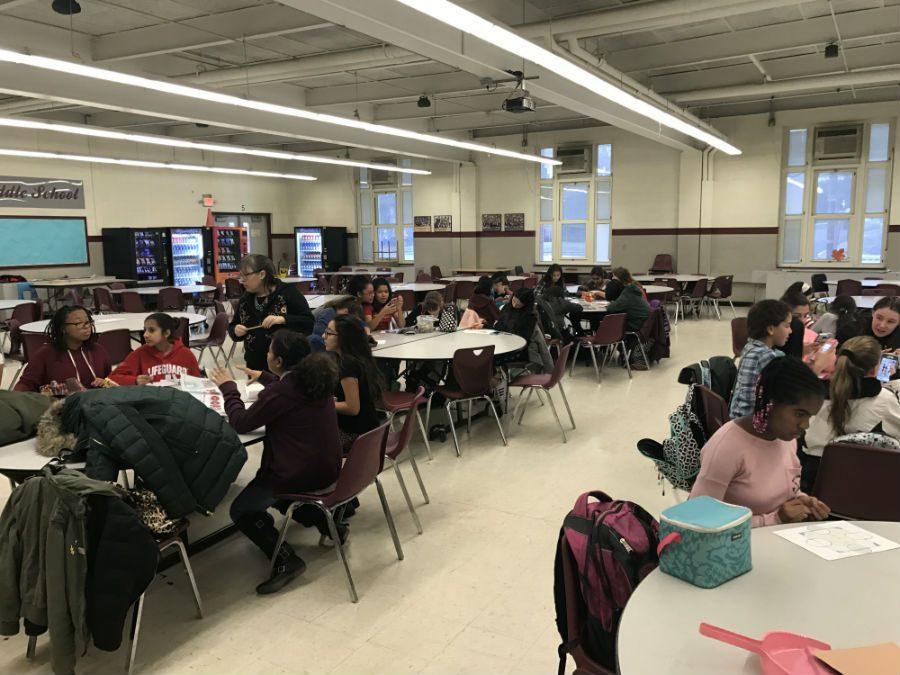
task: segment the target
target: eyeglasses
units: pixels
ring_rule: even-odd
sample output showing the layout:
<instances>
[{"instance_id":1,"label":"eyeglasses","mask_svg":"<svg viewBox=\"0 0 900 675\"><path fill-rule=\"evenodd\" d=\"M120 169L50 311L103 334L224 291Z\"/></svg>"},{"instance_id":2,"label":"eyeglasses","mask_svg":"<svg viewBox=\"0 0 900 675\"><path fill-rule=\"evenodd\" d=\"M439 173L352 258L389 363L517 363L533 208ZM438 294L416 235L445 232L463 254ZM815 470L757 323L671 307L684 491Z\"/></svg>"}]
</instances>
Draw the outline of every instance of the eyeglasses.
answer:
<instances>
[{"instance_id":1,"label":"eyeglasses","mask_svg":"<svg viewBox=\"0 0 900 675\"><path fill-rule=\"evenodd\" d=\"M239 272L238 276L241 280L245 279L249 276L254 274L258 274L262 271L258 271L243 273L245 272Z\"/></svg>"},{"instance_id":2,"label":"eyeglasses","mask_svg":"<svg viewBox=\"0 0 900 675\"><path fill-rule=\"evenodd\" d=\"M339 334L335 331L334 331L327 329L324 331L324 335L329 336L336 336Z\"/></svg>"},{"instance_id":3,"label":"eyeglasses","mask_svg":"<svg viewBox=\"0 0 900 675\"><path fill-rule=\"evenodd\" d=\"M78 322L66 322L65 325L68 326L74 326L78 328L83 328L92 326L95 324L91 319L86 321Z\"/></svg>"}]
</instances>

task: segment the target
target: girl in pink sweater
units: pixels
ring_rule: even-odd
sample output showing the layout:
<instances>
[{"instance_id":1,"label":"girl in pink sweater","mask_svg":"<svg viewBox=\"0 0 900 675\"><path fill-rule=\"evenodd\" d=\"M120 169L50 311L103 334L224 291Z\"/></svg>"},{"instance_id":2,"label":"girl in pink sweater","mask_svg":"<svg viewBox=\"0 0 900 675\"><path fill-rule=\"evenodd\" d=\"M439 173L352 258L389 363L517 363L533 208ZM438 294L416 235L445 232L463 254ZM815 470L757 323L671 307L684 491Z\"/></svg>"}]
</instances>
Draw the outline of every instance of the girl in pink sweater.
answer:
<instances>
[{"instance_id":1,"label":"girl in pink sweater","mask_svg":"<svg viewBox=\"0 0 900 675\"><path fill-rule=\"evenodd\" d=\"M823 382L798 358L786 356L772 360L762 371L755 387L754 414L733 420L721 427L701 449L701 468L690 496L707 495L729 503L745 506L752 510L752 527L826 519L830 509L823 502L800 491L799 482L801 468L797 455L797 442L824 403Z\"/></svg>"}]
</instances>

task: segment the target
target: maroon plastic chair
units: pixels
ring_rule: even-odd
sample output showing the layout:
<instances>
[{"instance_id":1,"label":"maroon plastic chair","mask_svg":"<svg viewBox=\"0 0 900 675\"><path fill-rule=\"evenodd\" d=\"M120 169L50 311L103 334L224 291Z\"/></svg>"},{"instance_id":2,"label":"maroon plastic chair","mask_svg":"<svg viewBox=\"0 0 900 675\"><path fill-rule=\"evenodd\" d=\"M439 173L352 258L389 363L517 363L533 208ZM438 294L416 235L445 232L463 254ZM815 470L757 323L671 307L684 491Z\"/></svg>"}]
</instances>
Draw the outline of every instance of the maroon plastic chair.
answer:
<instances>
[{"instance_id":1,"label":"maroon plastic chair","mask_svg":"<svg viewBox=\"0 0 900 675\"><path fill-rule=\"evenodd\" d=\"M120 294L122 311L128 313L143 313L147 311L140 295L134 291L125 291Z\"/></svg>"},{"instance_id":2,"label":"maroon plastic chair","mask_svg":"<svg viewBox=\"0 0 900 675\"><path fill-rule=\"evenodd\" d=\"M661 277L654 280L654 284L666 286L672 289L672 293L668 293L664 296L663 303L674 305L674 323L677 324L679 313L684 317L684 309L682 301L682 289L681 285L676 279L672 278Z\"/></svg>"},{"instance_id":3,"label":"maroon plastic chair","mask_svg":"<svg viewBox=\"0 0 900 675\"><path fill-rule=\"evenodd\" d=\"M404 314L410 312L416 306L415 293L411 290L400 290L395 292L395 294L403 299L403 310Z\"/></svg>"},{"instance_id":4,"label":"maroon plastic chair","mask_svg":"<svg viewBox=\"0 0 900 675\"><path fill-rule=\"evenodd\" d=\"M339 267L338 271L342 271L351 272L353 271L351 266L342 266L340 267Z\"/></svg>"},{"instance_id":5,"label":"maroon plastic chair","mask_svg":"<svg viewBox=\"0 0 900 675\"><path fill-rule=\"evenodd\" d=\"M301 281L296 284L298 289L300 293L305 295L312 294L312 289L310 281Z\"/></svg>"},{"instance_id":6,"label":"maroon plastic chair","mask_svg":"<svg viewBox=\"0 0 900 675\"><path fill-rule=\"evenodd\" d=\"M468 301L473 295L475 286L475 282L469 281L456 281L455 298L456 302L463 301Z\"/></svg>"},{"instance_id":7,"label":"maroon plastic chair","mask_svg":"<svg viewBox=\"0 0 900 675\"><path fill-rule=\"evenodd\" d=\"M376 272L386 272L390 273L392 271L390 267L376 267Z\"/></svg>"},{"instance_id":8,"label":"maroon plastic chair","mask_svg":"<svg viewBox=\"0 0 900 675\"><path fill-rule=\"evenodd\" d=\"M69 289L68 295L70 302L74 305L84 305L84 298L76 289L72 288L73 289Z\"/></svg>"},{"instance_id":9,"label":"maroon plastic chair","mask_svg":"<svg viewBox=\"0 0 900 675\"><path fill-rule=\"evenodd\" d=\"M157 307L158 311L184 311L185 305L183 292L178 287L169 287L160 289L157 296Z\"/></svg>"},{"instance_id":10,"label":"maroon plastic chair","mask_svg":"<svg viewBox=\"0 0 900 675\"><path fill-rule=\"evenodd\" d=\"M885 296L895 297L900 293L900 289L896 285L890 284L879 284L875 289L878 293L878 295Z\"/></svg>"},{"instance_id":11,"label":"maroon plastic chair","mask_svg":"<svg viewBox=\"0 0 900 675\"><path fill-rule=\"evenodd\" d=\"M213 321L209 333L204 337L194 340L190 346L191 350L200 349L197 358L198 364L201 363L205 350L208 349L216 365L222 367L219 361L219 355L223 358L224 367L231 372L230 359L231 354L226 354L224 347L229 321L227 314L223 312L217 314Z\"/></svg>"},{"instance_id":12,"label":"maroon plastic chair","mask_svg":"<svg viewBox=\"0 0 900 675\"><path fill-rule=\"evenodd\" d=\"M467 433L470 433L471 423L472 400L485 400L494 416L504 446L508 445L497 411L489 395L494 363L494 345L455 350L452 362L452 370L457 386L441 386L436 390L446 398L446 408L457 456L461 456L458 440L450 407L455 405L458 413L460 403L468 403L467 418Z\"/></svg>"},{"instance_id":13,"label":"maroon plastic chair","mask_svg":"<svg viewBox=\"0 0 900 675\"><path fill-rule=\"evenodd\" d=\"M648 371L651 366L650 360L647 356L645 345L651 338L655 324L658 320L658 313L664 310L659 309L651 309L650 313L638 331L626 331L625 335L634 337L637 346L640 350ZM630 355L634 348L633 346L626 357L626 361L630 360Z\"/></svg>"},{"instance_id":14,"label":"maroon plastic chair","mask_svg":"<svg viewBox=\"0 0 900 675\"><path fill-rule=\"evenodd\" d=\"M418 407L425 403L424 387L419 387L416 392L407 394L412 397L407 408L403 424L398 432L389 431L385 450L385 456L393 468L405 500L419 534L423 531L421 523L415 510L399 467L398 460L403 451L408 448L413 431L415 418L421 426L421 419L418 414ZM409 448L408 457L426 504L430 502L415 459L414 453ZM389 419L389 425L394 415L392 414Z\"/></svg>"},{"instance_id":15,"label":"maroon plastic chair","mask_svg":"<svg viewBox=\"0 0 900 675\"><path fill-rule=\"evenodd\" d=\"M95 287L93 290L93 310L95 313L114 312L117 310L117 306L110 289L101 287Z\"/></svg>"},{"instance_id":16,"label":"maroon plastic chair","mask_svg":"<svg viewBox=\"0 0 900 675\"><path fill-rule=\"evenodd\" d=\"M702 278L694 283L693 287L690 293L682 295L682 302L689 306L690 310L694 313L695 317L699 319L701 310L706 302L708 279Z\"/></svg>"},{"instance_id":17,"label":"maroon plastic chair","mask_svg":"<svg viewBox=\"0 0 900 675\"><path fill-rule=\"evenodd\" d=\"M421 270L417 275L415 281L417 283L432 283L432 276L428 274Z\"/></svg>"},{"instance_id":18,"label":"maroon plastic chair","mask_svg":"<svg viewBox=\"0 0 900 675\"><path fill-rule=\"evenodd\" d=\"M108 331L98 334L98 343L106 349L111 364L116 365L121 364L132 351L132 343L130 331L127 329L118 329L116 330Z\"/></svg>"},{"instance_id":19,"label":"maroon plastic chair","mask_svg":"<svg viewBox=\"0 0 900 675\"><path fill-rule=\"evenodd\" d=\"M737 315L731 299L733 291L733 275L722 275L714 279L710 288L706 294L706 301L710 303L717 315L717 319L721 319L721 315L719 303L727 301L731 308L735 318Z\"/></svg>"},{"instance_id":20,"label":"maroon plastic chair","mask_svg":"<svg viewBox=\"0 0 900 675\"><path fill-rule=\"evenodd\" d=\"M108 285L111 290L121 290L126 288L126 285L122 282L113 282Z\"/></svg>"},{"instance_id":21,"label":"maroon plastic chair","mask_svg":"<svg viewBox=\"0 0 900 675\"><path fill-rule=\"evenodd\" d=\"M521 425L524 414L532 394L537 391L539 399L543 391L546 395L551 410L563 436L563 443L567 442L565 430L561 422L550 394L551 389L558 387L567 411L573 431L576 427L575 422L563 388L561 381L565 371L572 344L570 343L561 348L551 373L535 374L524 375L512 381L508 386L521 388L513 414L513 419L515 419L526 388L528 393L518 419L518 424Z\"/></svg>"},{"instance_id":22,"label":"maroon plastic chair","mask_svg":"<svg viewBox=\"0 0 900 675\"><path fill-rule=\"evenodd\" d=\"M524 280L520 279L521 280L515 280L510 282L509 285L510 291L514 293L519 289L524 287Z\"/></svg>"},{"instance_id":23,"label":"maroon plastic chair","mask_svg":"<svg viewBox=\"0 0 900 675\"><path fill-rule=\"evenodd\" d=\"M181 339L182 343L185 347L190 347L190 332L188 319L184 317L178 317L178 324L172 336L173 339Z\"/></svg>"},{"instance_id":24,"label":"maroon plastic chair","mask_svg":"<svg viewBox=\"0 0 900 675\"><path fill-rule=\"evenodd\" d=\"M731 320L732 351L735 359L741 356L744 347L748 341L748 329L746 317L737 317Z\"/></svg>"},{"instance_id":25,"label":"maroon plastic chair","mask_svg":"<svg viewBox=\"0 0 900 675\"><path fill-rule=\"evenodd\" d=\"M432 265L430 269L430 274L433 279L439 279L443 277L440 267L437 265Z\"/></svg>"},{"instance_id":26,"label":"maroon plastic chair","mask_svg":"<svg viewBox=\"0 0 900 675\"><path fill-rule=\"evenodd\" d=\"M408 413L412 410L414 410L429 460L433 459L427 432L418 409L421 403L417 403L413 406L417 399L418 392L391 391L383 391L381 401L376 404L377 409L387 413L389 423L392 423L395 416L400 413ZM428 497L425 495L423 486L423 493L428 503ZM420 388L423 392L425 388Z\"/></svg>"},{"instance_id":27,"label":"maroon plastic chair","mask_svg":"<svg viewBox=\"0 0 900 675\"><path fill-rule=\"evenodd\" d=\"M404 283L405 273L401 271L402 272L395 272L392 276L393 281L390 283Z\"/></svg>"},{"instance_id":28,"label":"maroon plastic chair","mask_svg":"<svg viewBox=\"0 0 900 675\"><path fill-rule=\"evenodd\" d=\"M532 275L529 276L524 279L524 287L530 289L535 289L539 281L539 277Z\"/></svg>"},{"instance_id":29,"label":"maroon plastic chair","mask_svg":"<svg viewBox=\"0 0 900 675\"><path fill-rule=\"evenodd\" d=\"M674 274L675 272L672 255L670 254L657 254L651 267L648 272L650 274Z\"/></svg>"},{"instance_id":30,"label":"maroon plastic chair","mask_svg":"<svg viewBox=\"0 0 900 675\"><path fill-rule=\"evenodd\" d=\"M48 342L44 333L25 333L20 330L20 325L17 320L11 319L8 323L10 330L10 335L11 343L17 347L21 345L21 356L14 354L7 355L7 359L19 362L19 366L14 375L9 387L10 391L14 388L24 368L27 364L31 355Z\"/></svg>"},{"instance_id":31,"label":"maroon plastic chair","mask_svg":"<svg viewBox=\"0 0 900 675\"><path fill-rule=\"evenodd\" d=\"M623 313L607 314L600 322L593 336L580 340L576 345L576 349L570 370L570 376L572 376L579 352L582 347L590 350L591 355L598 383L602 382L602 366L608 360L610 353L616 353L614 348L621 347L624 354L625 348L625 338L627 315ZM596 354L600 350L604 350L605 354L599 365ZM630 366L626 358L626 367L629 377L632 378Z\"/></svg>"},{"instance_id":32,"label":"maroon plastic chair","mask_svg":"<svg viewBox=\"0 0 900 675\"><path fill-rule=\"evenodd\" d=\"M328 277L321 273L316 276L316 292L320 294L332 294L332 287Z\"/></svg>"},{"instance_id":33,"label":"maroon plastic chair","mask_svg":"<svg viewBox=\"0 0 900 675\"><path fill-rule=\"evenodd\" d=\"M357 437L346 458L337 481L330 492L321 491L313 493L279 494L275 498L290 502L286 510L270 566L270 575L292 519L293 510L305 504L313 505L324 514L337 556L343 566L352 603L358 602L358 596L335 522L335 516L347 504L374 482L393 541L398 559L403 560L404 556L382 485L378 478L383 468L389 425L385 423L375 429Z\"/></svg>"},{"instance_id":34,"label":"maroon plastic chair","mask_svg":"<svg viewBox=\"0 0 900 675\"><path fill-rule=\"evenodd\" d=\"M876 288L863 288L860 295L864 297L880 297L884 294Z\"/></svg>"},{"instance_id":35,"label":"maroon plastic chair","mask_svg":"<svg viewBox=\"0 0 900 675\"><path fill-rule=\"evenodd\" d=\"M847 443L831 443L825 447L817 473L812 494L830 506L832 515L842 518L856 520L900 521L900 494L897 490L897 485L900 480L900 451Z\"/></svg>"},{"instance_id":36,"label":"maroon plastic chair","mask_svg":"<svg viewBox=\"0 0 900 675\"><path fill-rule=\"evenodd\" d=\"M232 300L240 298L243 294L243 286L237 277L229 277L225 279L225 291L226 299Z\"/></svg>"},{"instance_id":37,"label":"maroon plastic chair","mask_svg":"<svg viewBox=\"0 0 900 675\"><path fill-rule=\"evenodd\" d=\"M704 412L704 425L707 437L711 437L718 429L730 420L729 404L718 394L703 385L697 385L697 391L699 392L701 404Z\"/></svg>"},{"instance_id":38,"label":"maroon plastic chair","mask_svg":"<svg viewBox=\"0 0 900 675\"><path fill-rule=\"evenodd\" d=\"M0 350L4 349L6 344L7 338L11 336L10 323L15 320L19 326L39 320L40 316L36 316L37 309L35 303L31 302L24 302L14 307L10 317L4 323L2 340L0 340ZM15 341L11 341L11 353L17 353L19 350L20 342L17 338Z\"/></svg>"},{"instance_id":39,"label":"maroon plastic chair","mask_svg":"<svg viewBox=\"0 0 900 675\"><path fill-rule=\"evenodd\" d=\"M441 291L443 296L444 304L450 304L455 302L456 300L457 282L450 282Z\"/></svg>"},{"instance_id":40,"label":"maroon plastic chair","mask_svg":"<svg viewBox=\"0 0 900 675\"><path fill-rule=\"evenodd\" d=\"M845 295L854 296L858 296L862 295L862 290L863 290L861 281L854 279L842 279L838 281L835 295L838 296Z\"/></svg>"}]
</instances>

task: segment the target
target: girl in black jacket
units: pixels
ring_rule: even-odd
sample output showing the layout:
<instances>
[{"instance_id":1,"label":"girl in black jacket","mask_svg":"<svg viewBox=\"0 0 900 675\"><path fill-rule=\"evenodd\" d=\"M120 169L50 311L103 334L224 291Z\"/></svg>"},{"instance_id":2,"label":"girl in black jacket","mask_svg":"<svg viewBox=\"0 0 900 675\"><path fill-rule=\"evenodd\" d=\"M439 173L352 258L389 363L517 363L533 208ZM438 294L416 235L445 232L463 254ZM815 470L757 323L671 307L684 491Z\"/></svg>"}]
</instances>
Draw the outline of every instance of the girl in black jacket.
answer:
<instances>
[{"instance_id":1,"label":"girl in black jacket","mask_svg":"<svg viewBox=\"0 0 900 675\"><path fill-rule=\"evenodd\" d=\"M276 275L273 262L267 257L256 254L244 256L240 265L240 277L245 289L229 328L229 333L234 341L243 341L245 362L249 369L268 371L267 358L271 333L281 328L287 328L307 335L311 333L314 325L314 319L307 302L296 286L284 284Z\"/></svg>"},{"instance_id":2,"label":"girl in black jacket","mask_svg":"<svg viewBox=\"0 0 900 675\"><path fill-rule=\"evenodd\" d=\"M530 343L536 323L536 317L534 305L534 291L526 288L520 288L514 295L512 301L505 306L501 312L500 317L494 326L495 329L518 335Z\"/></svg>"}]
</instances>

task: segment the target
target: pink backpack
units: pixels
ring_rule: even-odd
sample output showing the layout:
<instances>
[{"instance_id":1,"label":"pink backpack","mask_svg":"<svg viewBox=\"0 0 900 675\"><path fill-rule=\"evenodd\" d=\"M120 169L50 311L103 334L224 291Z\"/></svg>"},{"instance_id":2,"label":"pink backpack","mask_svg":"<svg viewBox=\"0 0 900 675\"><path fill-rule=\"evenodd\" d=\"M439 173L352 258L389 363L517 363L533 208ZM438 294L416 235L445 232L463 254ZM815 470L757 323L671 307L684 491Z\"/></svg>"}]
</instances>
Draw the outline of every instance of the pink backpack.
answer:
<instances>
[{"instance_id":1,"label":"pink backpack","mask_svg":"<svg viewBox=\"0 0 900 675\"><path fill-rule=\"evenodd\" d=\"M576 614L584 618L576 639L570 639L563 565L560 546L557 550L554 588L557 627L563 640L559 648L560 674L564 672L566 656L580 647L592 660L612 670L616 667L616 634L622 611L635 588L658 564L657 548L659 541L657 521L638 505L628 501L613 500L603 492L595 491L582 494L565 520L559 538L564 539L577 566L581 609Z\"/></svg>"}]
</instances>

